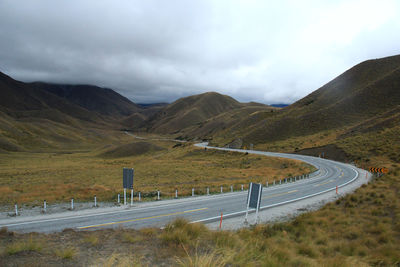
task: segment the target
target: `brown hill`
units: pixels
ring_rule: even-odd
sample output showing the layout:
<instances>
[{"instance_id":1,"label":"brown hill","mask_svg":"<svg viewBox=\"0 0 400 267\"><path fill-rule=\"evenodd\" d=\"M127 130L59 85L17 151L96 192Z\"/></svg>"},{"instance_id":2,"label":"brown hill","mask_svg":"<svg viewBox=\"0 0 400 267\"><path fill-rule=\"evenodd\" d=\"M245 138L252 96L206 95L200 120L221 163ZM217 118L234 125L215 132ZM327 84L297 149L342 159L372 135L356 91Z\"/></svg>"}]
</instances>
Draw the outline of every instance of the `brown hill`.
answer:
<instances>
[{"instance_id":1,"label":"brown hill","mask_svg":"<svg viewBox=\"0 0 400 267\"><path fill-rule=\"evenodd\" d=\"M267 143L294 137L305 136L332 129L339 129L353 125L356 125L373 118L381 118L400 105L400 56L394 56L380 59L366 61L355 66L311 94L291 105L277 112L260 114L246 118L234 126L215 136L222 142L229 142L234 139L239 138L243 139L245 143Z\"/></svg>"},{"instance_id":2,"label":"brown hill","mask_svg":"<svg viewBox=\"0 0 400 267\"><path fill-rule=\"evenodd\" d=\"M6 75L0 72L0 110L12 117L19 119L24 118L29 118L34 117L47 119L63 123L73 123L72 117L84 121L95 122L100 121L100 117L79 106L69 102L66 100L42 89L32 87L28 84L17 81Z\"/></svg>"},{"instance_id":3,"label":"brown hill","mask_svg":"<svg viewBox=\"0 0 400 267\"><path fill-rule=\"evenodd\" d=\"M40 83L30 84L17 81L0 72L0 151L12 151L53 149L59 147L67 147L71 148L82 143L88 144L108 139L108 130L119 129L124 126L119 122L134 112L141 109L131 102L113 91L92 86L85 87L67 86L56 86ZM52 93L53 89L58 92ZM78 100L81 94L82 99Z\"/></svg>"},{"instance_id":4,"label":"brown hill","mask_svg":"<svg viewBox=\"0 0 400 267\"><path fill-rule=\"evenodd\" d=\"M186 128L196 125L205 121L224 112L240 108L243 106L231 97L213 92L206 93L192 96L179 99L171 104L167 106L154 115L146 122L148 131L159 133L177 133Z\"/></svg>"}]
</instances>

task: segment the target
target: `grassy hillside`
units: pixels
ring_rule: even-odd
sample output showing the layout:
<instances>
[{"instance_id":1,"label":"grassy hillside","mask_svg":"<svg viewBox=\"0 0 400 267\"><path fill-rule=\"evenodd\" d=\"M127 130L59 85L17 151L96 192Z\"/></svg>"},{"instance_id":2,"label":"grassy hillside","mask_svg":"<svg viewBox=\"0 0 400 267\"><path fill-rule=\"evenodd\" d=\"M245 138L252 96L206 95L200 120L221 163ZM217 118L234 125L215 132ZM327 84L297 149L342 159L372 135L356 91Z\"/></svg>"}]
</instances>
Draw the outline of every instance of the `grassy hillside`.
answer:
<instances>
[{"instance_id":1,"label":"grassy hillside","mask_svg":"<svg viewBox=\"0 0 400 267\"><path fill-rule=\"evenodd\" d=\"M109 89L105 89L92 86L81 86L55 85L40 83L29 84L17 81L0 72L0 152L13 151L47 151L57 149L81 147L83 143L87 146L97 143L101 140L106 142L112 140L112 130L124 128L124 120L129 120L128 116L135 112L140 112L142 109L127 99Z\"/></svg>"},{"instance_id":2,"label":"grassy hillside","mask_svg":"<svg viewBox=\"0 0 400 267\"><path fill-rule=\"evenodd\" d=\"M131 120L133 124L139 125L134 130L142 129L148 132L167 134L172 134L176 137L188 140L197 139L210 139L214 134L228 129L250 116L259 112L271 112L271 110L279 110L269 106L253 102L249 103L240 103L228 96L212 92L201 94L179 99L173 103L168 105L152 116L147 119L143 120L143 116L134 115Z\"/></svg>"},{"instance_id":3,"label":"grassy hillside","mask_svg":"<svg viewBox=\"0 0 400 267\"><path fill-rule=\"evenodd\" d=\"M340 130L346 127L355 126L369 120L383 120L390 119L396 111L400 103L400 55L386 58L366 61L355 66L314 92L295 103L277 112L269 114L265 112L260 116L256 117L252 116L244 119L228 129L215 135L215 142L222 145L236 138L241 138L247 143L261 144L270 143L281 140L315 134L322 131L333 130Z\"/></svg>"}]
</instances>

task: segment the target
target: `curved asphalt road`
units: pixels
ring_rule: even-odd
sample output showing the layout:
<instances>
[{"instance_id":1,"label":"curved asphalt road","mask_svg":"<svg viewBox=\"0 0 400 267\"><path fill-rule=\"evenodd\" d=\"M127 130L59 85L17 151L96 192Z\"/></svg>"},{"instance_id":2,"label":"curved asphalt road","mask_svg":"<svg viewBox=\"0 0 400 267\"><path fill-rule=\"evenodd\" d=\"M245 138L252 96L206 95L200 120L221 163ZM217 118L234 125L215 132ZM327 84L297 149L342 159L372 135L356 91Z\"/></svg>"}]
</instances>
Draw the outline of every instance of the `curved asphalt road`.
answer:
<instances>
[{"instance_id":1,"label":"curved asphalt road","mask_svg":"<svg viewBox=\"0 0 400 267\"><path fill-rule=\"evenodd\" d=\"M115 228L121 226L131 228L160 227L177 217L184 217L193 222L204 222L218 220L222 211L225 218L245 215L247 192L237 191L232 193L227 193L208 196L189 197L176 200L161 201L149 203L135 203L133 207L128 206L111 209L94 209L83 211L73 211L56 214L23 218L25 217L11 218L0 221L0 227L6 226L10 231L25 232L54 232L69 228L81 230L93 230L105 228ZM228 151L246 152L252 154L301 160L315 166L319 170L307 179L302 179L295 182L279 185L277 181L275 186L264 187L262 196L261 209L266 209L270 207L281 205L324 193L349 184L359 177L361 170L347 164L315 157L293 154L276 153L248 150L208 147L206 142L195 146Z\"/></svg>"}]
</instances>

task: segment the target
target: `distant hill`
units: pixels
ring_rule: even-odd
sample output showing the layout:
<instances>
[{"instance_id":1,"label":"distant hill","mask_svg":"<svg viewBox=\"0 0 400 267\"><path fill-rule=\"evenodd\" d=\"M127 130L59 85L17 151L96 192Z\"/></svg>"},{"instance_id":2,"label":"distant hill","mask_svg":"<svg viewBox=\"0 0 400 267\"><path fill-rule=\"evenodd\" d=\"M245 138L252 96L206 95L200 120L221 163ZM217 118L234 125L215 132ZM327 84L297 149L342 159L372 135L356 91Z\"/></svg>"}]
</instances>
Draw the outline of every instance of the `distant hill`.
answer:
<instances>
[{"instance_id":1,"label":"distant hill","mask_svg":"<svg viewBox=\"0 0 400 267\"><path fill-rule=\"evenodd\" d=\"M175 133L181 130L205 121L224 112L242 107L242 105L231 97L213 92L209 92L207 93L181 98L162 109L151 117L149 119L146 126L148 131L160 133Z\"/></svg>"},{"instance_id":2,"label":"distant hill","mask_svg":"<svg viewBox=\"0 0 400 267\"><path fill-rule=\"evenodd\" d=\"M42 89L54 94L88 110L96 112L102 115L115 116L128 116L141 110L141 107L140 107L131 101L112 90L107 88L102 88L90 85L76 85L54 84L36 82L30 84L33 88Z\"/></svg>"},{"instance_id":3,"label":"distant hill","mask_svg":"<svg viewBox=\"0 0 400 267\"><path fill-rule=\"evenodd\" d=\"M105 89L93 86L82 86L54 85L42 83L36 83L30 84L17 81L0 72L0 151L18 151L33 148L53 148L63 144L70 147L78 142L90 142L105 138L102 132L112 129L119 129L123 127L122 121L127 118L135 112L140 112L142 109L130 101L110 89Z\"/></svg>"},{"instance_id":4,"label":"distant hill","mask_svg":"<svg viewBox=\"0 0 400 267\"><path fill-rule=\"evenodd\" d=\"M289 106L289 104L272 104L269 106L282 108Z\"/></svg>"},{"instance_id":5,"label":"distant hill","mask_svg":"<svg viewBox=\"0 0 400 267\"><path fill-rule=\"evenodd\" d=\"M100 120L100 117L96 114L92 113L87 110L43 89L33 87L25 83L17 81L6 75L0 72L0 110L12 117L17 118L33 118L31 117L41 118L63 123L72 123L72 118L78 119L83 121L96 122Z\"/></svg>"}]
</instances>

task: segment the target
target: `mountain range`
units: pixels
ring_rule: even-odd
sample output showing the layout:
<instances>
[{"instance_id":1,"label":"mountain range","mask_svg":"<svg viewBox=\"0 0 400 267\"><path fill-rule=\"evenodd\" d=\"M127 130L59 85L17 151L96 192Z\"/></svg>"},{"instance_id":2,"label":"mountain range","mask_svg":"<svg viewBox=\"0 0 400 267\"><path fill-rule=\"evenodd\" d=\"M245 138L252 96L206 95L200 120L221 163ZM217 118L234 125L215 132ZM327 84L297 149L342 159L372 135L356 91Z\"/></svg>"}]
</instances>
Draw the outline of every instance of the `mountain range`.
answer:
<instances>
[{"instance_id":1,"label":"mountain range","mask_svg":"<svg viewBox=\"0 0 400 267\"><path fill-rule=\"evenodd\" d=\"M302 150L308 147L306 140L316 134L324 132L326 136L332 137L330 141L319 142L323 145L342 142L341 140L359 135L382 131L386 129L398 129L400 120L400 55L361 62L312 93L289 106L277 107L256 103L240 103L231 97L212 92L181 98L170 104L138 105L111 89L88 85L65 85L40 82L28 83L17 81L0 72L0 151L20 151L32 149L57 147L59 143L70 145L78 142L93 142L107 138L107 131L126 130L171 135L176 138L195 140L206 139L217 145L238 147L253 145L267 146L290 139L302 140L300 144L296 143L291 149Z\"/></svg>"}]
</instances>

